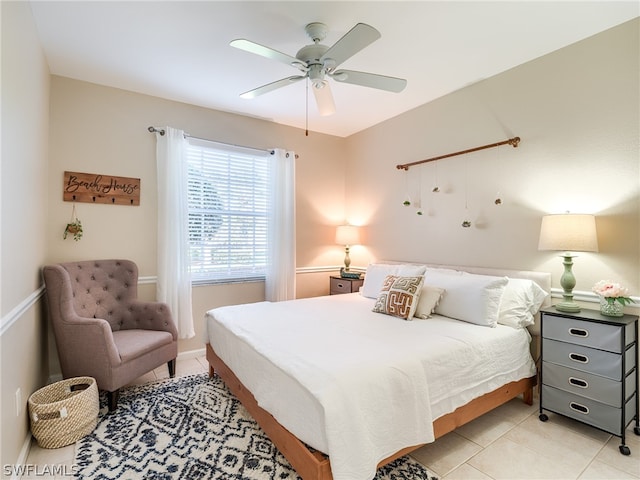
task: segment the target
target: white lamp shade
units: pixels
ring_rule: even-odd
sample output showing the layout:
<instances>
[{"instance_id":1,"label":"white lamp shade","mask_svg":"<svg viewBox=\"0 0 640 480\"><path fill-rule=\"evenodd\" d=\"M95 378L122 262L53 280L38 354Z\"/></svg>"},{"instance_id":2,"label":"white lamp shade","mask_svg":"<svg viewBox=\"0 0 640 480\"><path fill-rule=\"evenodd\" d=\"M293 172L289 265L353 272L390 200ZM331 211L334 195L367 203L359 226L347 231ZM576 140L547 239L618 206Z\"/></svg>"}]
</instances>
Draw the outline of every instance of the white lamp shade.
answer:
<instances>
[{"instance_id":1,"label":"white lamp shade","mask_svg":"<svg viewBox=\"0 0 640 480\"><path fill-rule=\"evenodd\" d=\"M543 216L541 225L538 250L545 250L594 252L598 252L598 246L595 219L594 215L580 214L559 214Z\"/></svg>"},{"instance_id":2,"label":"white lamp shade","mask_svg":"<svg viewBox=\"0 0 640 480\"><path fill-rule=\"evenodd\" d=\"M343 245L356 245L360 244L360 232L358 226L347 225L337 226L335 240L336 244Z\"/></svg>"}]
</instances>

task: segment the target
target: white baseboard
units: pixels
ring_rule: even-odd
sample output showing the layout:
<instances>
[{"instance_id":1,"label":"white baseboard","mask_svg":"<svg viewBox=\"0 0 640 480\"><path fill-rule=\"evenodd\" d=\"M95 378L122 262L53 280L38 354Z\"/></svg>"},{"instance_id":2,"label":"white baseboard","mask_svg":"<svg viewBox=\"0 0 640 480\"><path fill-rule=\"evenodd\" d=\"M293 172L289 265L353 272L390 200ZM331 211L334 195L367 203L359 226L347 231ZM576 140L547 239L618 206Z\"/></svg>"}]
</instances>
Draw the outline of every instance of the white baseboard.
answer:
<instances>
[{"instance_id":1,"label":"white baseboard","mask_svg":"<svg viewBox=\"0 0 640 480\"><path fill-rule=\"evenodd\" d=\"M18 480L22 477L18 473L23 469L19 468L27 464L28 457L32 441L32 436L30 432L29 432L24 441L18 457L14 466L13 471L11 476L11 480Z\"/></svg>"},{"instance_id":2,"label":"white baseboard","mask_svg":"<svg viewBox=\"0 0 640 480\"><path fill-rule=\"evenodd\" d=\"M201 357L206 355L206 351L205 348L201 348L203 349L192 350L178 353L178 355L177 359L180 360L191 359Z\"/></svg>"}]
</instances>

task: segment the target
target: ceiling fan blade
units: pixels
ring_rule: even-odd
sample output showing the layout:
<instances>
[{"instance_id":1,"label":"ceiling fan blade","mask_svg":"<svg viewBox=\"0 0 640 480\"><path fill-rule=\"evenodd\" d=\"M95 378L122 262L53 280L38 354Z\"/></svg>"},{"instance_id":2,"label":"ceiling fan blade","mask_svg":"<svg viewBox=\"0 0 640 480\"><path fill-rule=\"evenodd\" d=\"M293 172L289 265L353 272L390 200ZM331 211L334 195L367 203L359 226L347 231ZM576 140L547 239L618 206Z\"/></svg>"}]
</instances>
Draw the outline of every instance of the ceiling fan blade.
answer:
<instances>
[{"instance_id":1,"label":"ceiling fan blade","mask_svg":"<svg viewBox=\"0 0 640 480\"><path fill-rule=\"evenodd\" d=\"M327 59L332 59L335 63L334 68L342 63L382 36L380 32L374 28L364 23L358 23L338 41L324 53L320 60L322 62Z\"/></svg>"},{"instance_id":2,"label":"ceiling fan blade","mask_svg":"<svg viewBox=\"0 0 640 480\"><path fill-rule=\"evenodd\" d=\"M245 92L240 95L241 98L249 99L254 98L261 95L282 87L286 86L306 78L305 76L291 76L262 86L252 90Z\"/></svg>"},{"instance_id":3,"label":"ceiling fan blade","mask_svg":"<svg viewBox=\"0 0 640 480\"><path fill-rule=\"evenodd\" d=\"M328 82L326 82L322 88L318 88L312 85L312 87L318 108L318 110L321 116L328 116L334 114L336 110L334 101L332 93Z\"/></svg>"},{"instance_id":4,"label":"ceiling fan blade","mask_svg":"<svg viewBox=\"0 0 640 480\"><path fill-rule=\"evenodd\" d=\"M335 81L369 87L388 91L398 93L402 91L406 87L407 81L404 79L376 74L347 70L339 70L330 75Z\"/></svg>"},{"instance_id":5,"label":"ceiling fan blade","mask_svg":"<svg viewBox=\"0 0 640 480\"><path fill-rule=\"evenodd\" d=\"M301 63L298 59L294 57L265 46L256 43L245 39L237 39L230 42L230 46L255 54L290 65Z\"/></svg>"}]
</instances>

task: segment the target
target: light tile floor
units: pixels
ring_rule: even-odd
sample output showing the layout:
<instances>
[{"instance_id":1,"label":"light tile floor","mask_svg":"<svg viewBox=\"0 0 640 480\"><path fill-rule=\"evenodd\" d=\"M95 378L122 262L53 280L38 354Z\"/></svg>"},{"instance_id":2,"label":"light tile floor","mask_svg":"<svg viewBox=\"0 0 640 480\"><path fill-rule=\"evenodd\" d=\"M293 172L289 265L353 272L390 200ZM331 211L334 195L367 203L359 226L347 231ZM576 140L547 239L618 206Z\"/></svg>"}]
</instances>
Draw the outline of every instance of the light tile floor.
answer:
<instances>
[{"instance_id":1,"label":"light tile floor","mask_svg":"<svg viewBox=\"0 0 640 480\"><path fill-rule=\"evenodd\" d=\"M549 421L539 422L537 403L528 406L516 399L426 446L414 452L412 456L444 480L475 480L558 479L603 480L640 479L640 437L635 435L632 427L627 430L626 442L631 450L631 456L620 455L618 448L621 439L571 420L549 413ZM74 445L52 450L39 448L34 440L26 464L40 468L36 475L25 475L24 479L68 480L73 470ZM176 370L177 376L209 371L205 356L196 358L178 360ZM168 377L167 367L161 367L137 379L133 384L141 384ZM56 475L41 475L47 468Z\"/></svg>"}]
</instances>

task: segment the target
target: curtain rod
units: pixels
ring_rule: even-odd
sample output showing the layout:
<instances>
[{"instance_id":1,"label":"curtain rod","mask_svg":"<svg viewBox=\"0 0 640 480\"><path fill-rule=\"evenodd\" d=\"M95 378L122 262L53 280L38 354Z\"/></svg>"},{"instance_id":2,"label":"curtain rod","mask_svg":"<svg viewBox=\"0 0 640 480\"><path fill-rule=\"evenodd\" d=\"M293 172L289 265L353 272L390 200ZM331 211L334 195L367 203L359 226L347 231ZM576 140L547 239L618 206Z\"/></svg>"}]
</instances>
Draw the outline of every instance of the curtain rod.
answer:
<instances>
[{"instance_id":1,"label":"curtain rod","mask_svg":"<svg viewBox=\"0 0 640 480\"><path fill-rule=\"evenodd\" d=\"M247 148L255 150L263 151L272 155L276 152L274 150L262 149L253 147L249 147L228 143L215 140L206 139L198 137L193 136L185 133L184 136L186 138L192 138L196 139L230 146L242 148ZM153 126L149 126L147 130L151 133L157 133L162 136L166 135L164 129L159 129ZM298 156L296 154L296 159Z\"/></svg>"},{"instance_id":2,"label":"curtain rod","mask_svg":"<svg viewBox=\"0 0 640 480\"><path fill-rule=\"evenodd\" d=\"M469 149L457 152L439 156L423 160L405 164L396 165L396 168L408 171L409 167L433 161L446 158L464 154L470 153L481 150L500 146L508 144L513 146L514 148L518 147L520 141L520 137L513 137L513 138L503 141Z\"/></svg>"}]
</instances>

